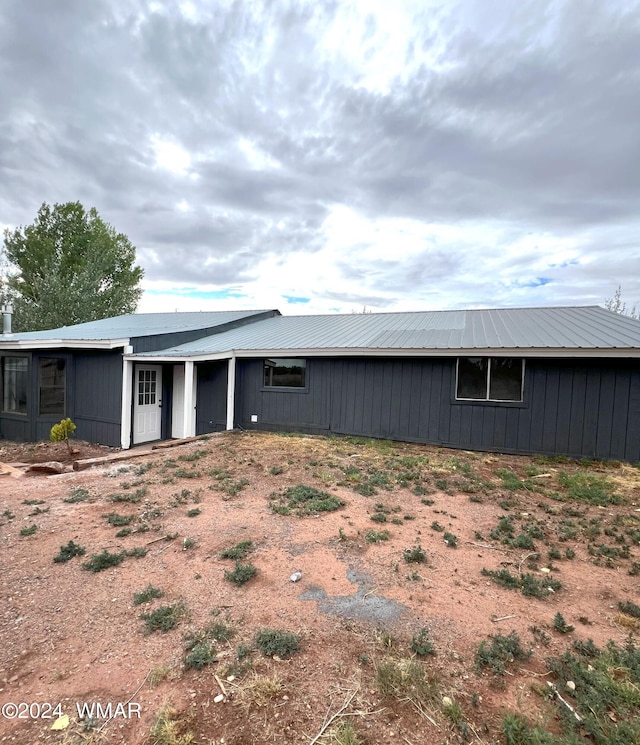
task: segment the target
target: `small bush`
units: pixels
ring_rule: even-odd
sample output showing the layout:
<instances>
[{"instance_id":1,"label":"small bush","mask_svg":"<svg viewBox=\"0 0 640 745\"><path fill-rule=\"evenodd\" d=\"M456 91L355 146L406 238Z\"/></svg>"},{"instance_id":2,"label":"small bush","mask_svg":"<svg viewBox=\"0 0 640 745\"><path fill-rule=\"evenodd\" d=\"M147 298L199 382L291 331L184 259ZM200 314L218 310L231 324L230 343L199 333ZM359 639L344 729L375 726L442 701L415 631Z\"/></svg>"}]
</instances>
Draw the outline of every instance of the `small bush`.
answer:
<instances>
[{"instance_id":1,"label":"small bush","mask_svg":"<svg viewBox=\"0 0 640 745\"><path fill-rule=\"evenodd\" d=\"M560 612L557 612L554 618L553 625L554 630L560 633L566 634L571 632L574 630L574 626L567 624L564 618Z\"/></svg>"},{"instance_id":2,"label":"small bush","mask_svg":"<svg viewBox=\"0 0 640 745\"><path fill-rule=\"evenodd\" d=\"M253 549L253 543L251 539L247 539L238 543L231 547L224 550L220 553L220 558L237 560L245 558Z\"/></svg>"},{"instance_id":3,"label":"small bush","mask_svg":"<svg viewBox=\"0 0 640 745\"><path fill-rule=\"evenodd\" d=\"M132 515L128 516L120 515L116 513L109 513L106 517L109 524L115 527L127 526L133 522L136 518Z\"/></svg>"},{"instance_id":4,"label":"small bush","mask_svg":"<svg viewBox=\"0 0 640 745\"><path fill-rule=\"evenodd\" d=\"M251 563L243 563L239 560L235 562L235 567L233 571L225 570L224 574L224 578L228 581L232 582L238 586L241 586L256 576L258 569Z\"/></svg>"},{"instance_id":5,"label":"small bush","mask_svg":"<svg viewBox=\"0 0 640 745\"><path fill-rule=\"evenodd\" d=\"M410 645L411 650L416 654L420 656L429 656L436 655L436 651L429 637L429 630L424 626L419 632L412 637Z\"/></svg>"},{"instance_id":6,"label":"small bush","mask_svg":"<svg viewBox=\"0 0 640 745\"><path fill-rule=\"evenodd\" d=\"M431 527L434 531L439 532L444 532L445 528L439 522L435 521L433 521L431 525Z\"/></svg>"},{"instance_id":7,"label":"small bush","mask_svg":"<svg viewBox=\"0 0 640 745\"><path fill-rule=\"evenodd\" d=\"M211 642L205 641L200 641L193 645L185 658L184 665L186 669L192 668L198 670L216 661L217 657L215 647Z\"/></svg>"},{"instance_id":8,"label":"small bush","mask_svg":"<svg viewBox=\"0 0 640 745\"><path fill-rule=\"evenodd\" d=\"M77 556L83 556L86 552L85 548L76 544L71 539L66 546L61 546L59 554L53 558L54 563L64 563Z\"/></svg>"},{"instance_id":9,"label":"small bush","mask_svg":"<svg viewBox=\"0 0 640 745\"><path fill-rule=\"evenodd\" d=\"M156 631L168 632L177 626L187 615L187 610L184 602L181 600L170 605L161 607L149 613L145 613L141 614L140 618L145 621L145 626L148 633Z\"/></svg>"},{"instance_id":10,"label":"small bush","mask_svg":"<svg viewBox=\"0 0 640 745\"><path fill-rule=\"evenodd\" d=\"M87 501L90 495L86 489L82 488L77 488L72 490L70 496L62 500L63 502L68 503L77 503Z\"/></svg>"},{"instance_id":11,"label":"small bush","mask_svg":"<svg viewBox=\"0 0 640 745\"><path fill-rule=\"evenodd\" d=\"M29 527L26 527L20 530L20 536L30 536L35 534L37 530L37 526L38 525L34 524Z\"/></svg>"},{"instance_id":12,"label":"small bush","mask_svg":"<svg viewBox=\"0 0 640 745\"><path fill-rule=\"evenodd\" d=\"M277 656L282 659L292 656L298 651L301 638L300 635L270 628L264 628L256 633L255 638L255 642L257 647L263 655L270 657Z\"/></svg>"},{"instance_id":13,"label":"small bush","mask_svg":"<svg viewBox=\"0 0 640 745\"><path fill-rule=\"evenodd\" d=\"M90 560L82 565L83 569L96 573L112 567L118 566L124 559L126 555L125 552L116 553L110 553L105 549L99 554L93 555Z\"/></svg>"},{"instance_id":14,"label":"small bush","mask_svg":"<svg viewBox=\"0 0 640 745\"><path fill-rule=\"evenodd\" d=\"M389 530L379 531L369 530L365 535L365 541L370 544L377 543L383 541L389 540L390 536Z\"/></svg>"},{"instance_id":15,"label":"small bush","mask_svg":"<svg viewBox=\"0 0 640 745\"><path fill-rule=\"evenodd\" d=\"M457 548L457 536L449 532L445 532L443 537L444 541L448 547L453 548Z\"/></svg>"},{"instance_id":16,"label":"small bush","mask_svg":"<svg viewBox=\"0 0 640 745\"><path fill-rule=\"evenodd\" d=\"M69 441L69 439L76 429L76 426L69 417L61 420L59 423L52 426L50 432L50 440L53 442L65 442L71 455L71 447Z\"/></svg>"},{"instance_id":17,"label":"small bush","mask_svg":"<svg viewBox=\"0 0 640 745\"><path fill-rule=\"evenodd\" d=\"M495 675L504 675L506 671L506 664L515 660L527 660L533 652L524 650L522 646L519 638L514 630L507 637L500 634L490 637L491 641L491 646L484 640L479 646L476 655L476 666L479 670L488 667Z\"/></svg>"},{"instance_id":18,"label":"small bush","mask_svg":"<svg viewBox=\"0 0 640 745\"><path fill-rule=\"evenodd\" d=\"M634 618L640 619L640 606L630 601L620 601L618 605L619 610L623 613Z\"/></svg>"},{"instance_id":19,"label":"small bush","mask_svg":"<svg viewBox=\"0 0 640 745\"><path fill-rule=\"evenodd\" d=\"M284 490L280 495L274 494L271 498L271 509L280 514L287 514L292 511L297 515L301 517L327 512L334 511L345 505L344 501L334 496L310 486L300 485Z\"/></svg>"},{"instance_id":20,"label":"small bush","mask_svg":"<svg viewBox=\"0 0 640 745\"><path fill-rule=\"evenodd\" d=\"M186 516L190 518L196 517L201 514L201 510L199 508L195 508L187 511Z\"/></svg>"},{"instance_id":21,"label":"small bush","mask_svg":"<svg viewBox=\"0 0 640 745\"><path fill-rule=\"evenodd\" d=\"M411 548L404 549L403 555L405 562L410 563L427 563L427 557L426 553L419 544Z\"/></svg>"},{"instance_id":22,"label":"small bush","mask_svg":"<svg viewBox=\"0 0 640 745\"><path fill-rule=\"evenodd\" d=\"M146 603L153 599L163 597L164 593L161 589L149 584L143 591L134 594L134 605L138 605Z\"/></svg>"}]
</instances>

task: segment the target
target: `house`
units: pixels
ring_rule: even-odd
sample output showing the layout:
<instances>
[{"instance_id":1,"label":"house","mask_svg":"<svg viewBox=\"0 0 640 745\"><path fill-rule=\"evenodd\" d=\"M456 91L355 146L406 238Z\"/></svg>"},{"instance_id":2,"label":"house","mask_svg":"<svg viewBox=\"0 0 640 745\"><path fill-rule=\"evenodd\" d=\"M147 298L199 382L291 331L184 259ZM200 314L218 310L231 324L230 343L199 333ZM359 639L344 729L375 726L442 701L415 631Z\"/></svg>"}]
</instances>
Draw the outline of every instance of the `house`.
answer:
<instances>
[{"instance_id":1,"label":"house","mask_svg":"<svg viewBox=\"0 0 640 745\"><path fill-rule=\"evenodd\" d=\"M277 310L131 315L55 330L0 337L3 403L0 419L0 437L27 440L46 438L51 424L68 415L76 422L78 438L129 448L132 444L236 428L378 437L480 450L640 460L640 321L595 306L308 316L281 316Z\"/></svg>"}]
</instances>

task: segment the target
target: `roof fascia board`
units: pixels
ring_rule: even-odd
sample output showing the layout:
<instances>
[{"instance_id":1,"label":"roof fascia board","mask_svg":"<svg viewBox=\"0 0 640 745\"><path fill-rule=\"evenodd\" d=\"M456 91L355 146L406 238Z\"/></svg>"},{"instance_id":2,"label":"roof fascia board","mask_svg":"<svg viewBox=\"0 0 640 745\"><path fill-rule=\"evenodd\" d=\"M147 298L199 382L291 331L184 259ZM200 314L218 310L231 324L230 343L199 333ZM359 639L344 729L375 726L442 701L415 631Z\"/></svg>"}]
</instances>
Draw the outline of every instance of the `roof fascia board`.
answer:
<instances>
[{"instance_id":1,"label":"roof fascia board","mask_svg":"<svg viewBox=\"0 0 640 745\"><path fill-rule=\"evenodd\" d=\"M443 349L402 349L338 348L312 349L270 349L230 350L222 352L173 355L125 355L125 359L141 361L150 360L161 362L224 360L234 356L238 358L283 357L406 357L480 357L485 356L504 357L551 358L583 359L588 358L640 358L640 347L624 349L574 349L552 348L521 348L505 349L501 348Z\"/></svg>"},{"instance_id":2,"label":"roof fascia board","mask_svg":"<svg viewBox=\"0 0 640 745\"><path fill-rule=\"evenodd\" d=\"M20 340L12 342L2 342L0 339L0 350L24 350L47 349L87 349L110 350L119 348L123 348L129 345L129 338L123 339L88 340L62 339Z\"/></svg>"}]
</instances>

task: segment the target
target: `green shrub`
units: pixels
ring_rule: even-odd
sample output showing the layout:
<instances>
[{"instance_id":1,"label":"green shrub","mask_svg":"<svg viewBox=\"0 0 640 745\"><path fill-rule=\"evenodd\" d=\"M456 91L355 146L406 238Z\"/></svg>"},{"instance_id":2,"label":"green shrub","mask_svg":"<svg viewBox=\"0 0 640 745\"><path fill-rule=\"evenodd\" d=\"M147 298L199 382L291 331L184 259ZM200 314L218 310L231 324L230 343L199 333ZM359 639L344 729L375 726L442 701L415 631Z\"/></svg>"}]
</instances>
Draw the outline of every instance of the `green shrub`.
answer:
<instances>
[{"instance_id":1,"label":"green shrub","mask_svg":"<svg viewBox=\"0 0 640 745\"><path fill-rule=\"evenodd\" d=\"M571 632L574 630L574 626L567 624L562 614L558 611L554 617L553 626L554 630L560 633L566 634Z\"/></svg>"},{"instance_id":2,"label":"green shrub","mask_svg":"<svg viewBox=\"0 0 640 745\"><path fill-rule=\"evenodd\" d=\"M206 641L201 641L194 644L189 650L185 658L184 665L186 669L192 668L198 670L218 660L214 645L210 642Z\"/></svg>"},{"instance_id":3,"label":"green shrub","mask_svg":"<svg viewBox=\"0 0 640 745\"><path fill-rule=\"evenodd\" d=\"M365 541L370 544L379 542L389 540L390 536L389 530L379 531L369 530L365 535Z\"/></svg>"},{"instance_id":4,"label":"green shrub","mask_svg":"<svg viewBox=\"0 0 640 745\"><path fill-rule=\"evenodd\" d=\"M444 541L448 547L453 548L457 548L457 536L449 532L445 532L443 537Z\"/></svg>"},{"instance_id":5,"label":"green shrub","mask_svg":"<svg viewBox=\"0 0 640 745\"><path fill-rule=\"evenodd\" d=\"M146 603L153 599L160 598L164 596L164 592L160 589L150 584L142 591L134 594L134 605L138 605Z\"/></svg>"},{"instance_id":6,"label":"green shrub","mask_svg":"<svg viewBox=\"0 0 640 745\"><path fill-rule=\"evenodd\" d=\"M255 641L257 647L263 655L271 657L276 656L282 659L292 656L298 651L301 638L300 635L270 628L265 628L256 632Z\"/></svg>"},{"instance_id":7,"label":"green shrub","mask_svg":"<svg viewBox=\"0 0 640 745\"><path fill-rule=\"evenodd\" d=\"M224 578L228 581L232 582L238 586L241 586L256 576L258 569L251 563L243 563L239 560L235 562L235 567L233 571L225 570L224 574Z\"/></svg>"},{"instance_id":8,"label":"green shrub","mask_svg":"<svg viewBox=\"0 0 640 745\"><path fill-rule=\"evenodd\" d=\"M236 560L245 558L253 549L253 543L251 539L246 539L248 540L241 541L233 546L224 550L220 554L220 558L225 559L231 559Z\"/></svg>"},{"instance_id":9,"label":"green shrub","mask_svg":"<svg viewBox=\"0 0 640 745\"><path fill-rule=\"evenodd\" d=\"M37 530L37 526L38 525L34 524L29 527L26 527L20 530L20 536L30 536L35 534Z\"/></svg>"},{"instance_id":10,"label":"green shrub","mask_svg":"<svg viewBox=\"0 0 640 745\"><path fill-rule=\"evenodd\" d=\"M427 563L427 557L426 553L419 544L411 548L404 549L403 555L405 562L410 563Z\"/></svg>"},{"instance_id":11,"label":"green shrub","mask_svg":"<svg viewBox=\"0 0 640 745\"><path fill-rule=\"evenodd\" d=\"M180 600L168 606L163 606L149 613L145 613L141 614L140 618L145 621L145 626L148 633L156 631L168 632L177 626L187 615L187 610L184 601Z\"/></svg>"},{"instance_id":12,"label":"green shrub","mask_svg":"<svg viewBox=\"0 0 640 745\"><path fill-rule=\"evenodd\" d=\"M412 637L410 645L411 650L416 654L420 656L427 656L436 655L436 651L429 637L429 630L424 626L419 632Z\"/></svg>"},{"instance_id":13,"label":"green shrub","mask_svg":"<svg viewBox=\"0 0 640 745\"><path fill-rule=\"evenodd\" d=\"M114 553L110 553L105 549L99 554L93 555L90 560L86 562L82 565L83 569L96 573L112 567L118 566L124 559L126 555L124 551L116 554Z\"/></svg>"},{"instance_id":14,"label":"green shrub","mask_svg":"<svg viewBox=\"0 0 640 745\"><path fill-rule=\"evenodd\" d=\"M71 448L69 439L76 429L76 426L69 417L61 420L59 423L52 426L50 432L50 440L53 442L65 442L71 455Z\"/></svg>"},{"instance_id":15,"label":"green shrub","mask_svg":"<svg viewBox=\"0 0 640 745\"><path fill-rule=\"evenodd\" d=\"M106 517L108 522L110 525L119 527L122 526L126 526L132 523L136 518L132 515L128 516L120 515L116 513L109 513Z\"/></svg>"},{"instance_id":16,"label":"green shrub","mask_svg":"<svg viewBox=\"0 0 640 745\"><path fill-rule=\"evenodd\" d=\"M86 552L85 548L76 544L71 539L66 546L61 546L59 554L52 559L56 563L64 563L77 556L83 556Z\"/></svg>"},{"instance_id":17,"label":"green shrub","mask_svg":"<svg viewBox=\"0 0 640 745\"><path fill-rule=\"evenodd\" d=\"M300 517L318 514L324 512L334 511L345 505L344 501L334 496L310 486L300 485L286 489L279 494L272 494L270 505L273 510L279 514L289 514L292 510Z\"/></svg>"},{"instance_id":18,"label":"green shrub","mask_svg":"<svg viewBox=\"0 0 640 745\"><path fill-rule=\"evenodd\" d=\"M619 610L625 614L634 618L640 619L640 606L630 601L620 601L618 605Z\"/></svg>"},{"instance_id":19,"label":"green shrub","mask_svg":"<svg viewBox=\"0 0 640 745\"><path fill-rule=\"evenodd\" d=\"M481 642L476 653L476 666L479 670L485 668L490 668L493 673L497 675L504 675L506 672L506 664L518 660L525 661L531 656L532 652L524 650L522 646L519 638L514 630L508 636L500 635L490 636L491 642L490 646L486 641Z\"/></svg>"}]
</instances>

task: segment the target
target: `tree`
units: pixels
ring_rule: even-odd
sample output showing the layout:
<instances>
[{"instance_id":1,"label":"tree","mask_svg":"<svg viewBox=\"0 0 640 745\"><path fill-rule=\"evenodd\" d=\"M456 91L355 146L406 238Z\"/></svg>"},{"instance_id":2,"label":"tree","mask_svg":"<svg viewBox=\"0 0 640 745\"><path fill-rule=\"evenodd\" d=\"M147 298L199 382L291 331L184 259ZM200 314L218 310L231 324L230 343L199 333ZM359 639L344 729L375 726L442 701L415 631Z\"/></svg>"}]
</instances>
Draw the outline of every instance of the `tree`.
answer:
<instances>
[{"instance_id":1,"label":"tree","mask_svg":"<svg viewBox=\"0 0 640 745\"><path fill-rule=\"evenodd\" d=\"M630 309L628 309L626 304L622 299L622 289L620 284L617 288L613 298L610 298L605 301L605 308L613 312L628 316L635 319L640 319L640 314L637 309L637 305L635 305Z\"/></svg>"},{"instance_id":2,"label":"tree","mask_svg":"<svg viewBox=\"0 0 640 745\"><path fill-rule=\"evenodd\" d=\"M15 310L14 330L23 331L55 328L134 312L142 293L140 285L144 270L135 265L135 248L127 237L102 220L94 207L87 212L80 202L50 205L43 203L33 224L4 232L4 251L9 267L6 280L7 292L13 299Z\"/></svg>"}]
</instances>

